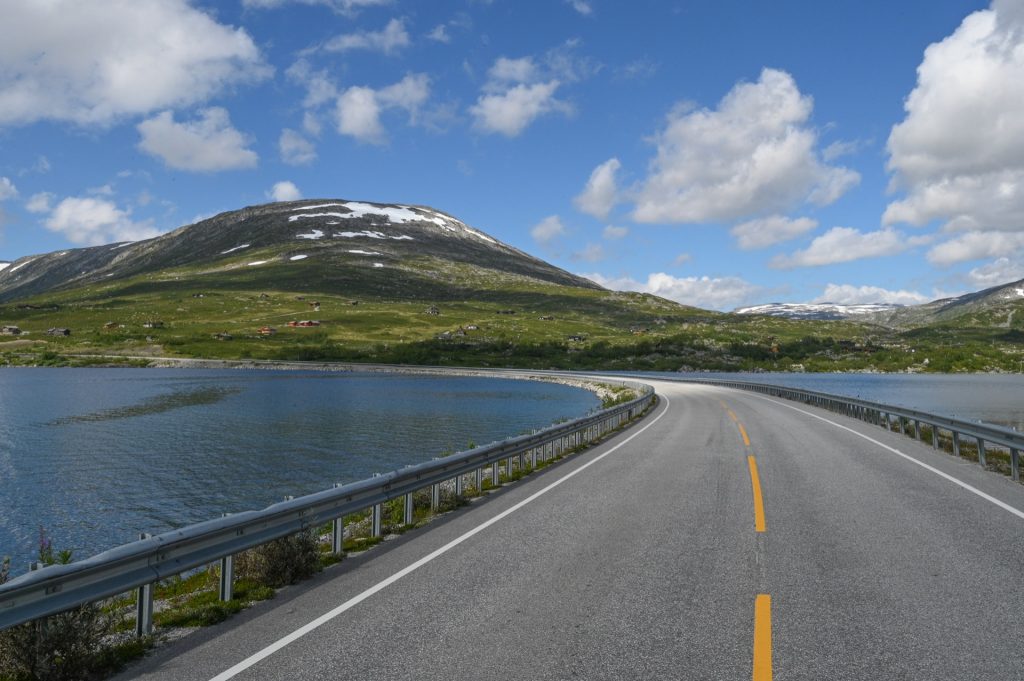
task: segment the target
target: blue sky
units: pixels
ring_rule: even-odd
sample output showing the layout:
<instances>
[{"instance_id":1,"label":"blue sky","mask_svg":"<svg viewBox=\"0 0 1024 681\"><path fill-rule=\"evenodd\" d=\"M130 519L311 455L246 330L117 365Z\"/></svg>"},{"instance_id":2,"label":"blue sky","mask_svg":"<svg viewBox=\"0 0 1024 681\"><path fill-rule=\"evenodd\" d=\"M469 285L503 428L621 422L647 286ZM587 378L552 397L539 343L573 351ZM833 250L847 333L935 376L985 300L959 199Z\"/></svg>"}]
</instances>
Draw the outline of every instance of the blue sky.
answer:
<instances>
[{"instance_id":1,"label":"blue sky","mask_svg":"<svg viewBox=\"0 0 1024 681\"><path fill-rule=\"evenodd\" d=\"M718 309L769 301L918 302L1024 278L1024 8L1020 1L917 0L840 2L697 0L625 3L608 0L218 0L0 0L0 262L58 249L154 236L216 213L276 199L335 198L432 205L525 251L615 288L649 291L689 304Z\"/></svg>"}]
</instances>

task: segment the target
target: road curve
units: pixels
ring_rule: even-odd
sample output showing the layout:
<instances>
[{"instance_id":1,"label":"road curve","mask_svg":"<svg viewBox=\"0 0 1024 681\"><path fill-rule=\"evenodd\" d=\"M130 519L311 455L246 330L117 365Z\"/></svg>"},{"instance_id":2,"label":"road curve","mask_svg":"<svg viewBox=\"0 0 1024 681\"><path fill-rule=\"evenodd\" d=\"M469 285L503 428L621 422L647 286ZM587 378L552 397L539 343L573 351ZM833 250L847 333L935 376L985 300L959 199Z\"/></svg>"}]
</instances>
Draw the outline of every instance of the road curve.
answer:
<instances>
[{"instance_id":1,"label":"road curve","mask_svg":"<svg viewBox=\"0 0 1024 681\"><path fill-rule=\"evenodd\" d=\"M802 405L729 389L651 381L664 398L654 414L616 438L372 551L349 560L218 627L198 631L133 666L117 678L154 680L385 679L756 679L981 679L1024 680L1022 567L1024 563L1024 520L982 495L1024 512L1024 487L877 427Z\"/></svg>"}]
</instances>

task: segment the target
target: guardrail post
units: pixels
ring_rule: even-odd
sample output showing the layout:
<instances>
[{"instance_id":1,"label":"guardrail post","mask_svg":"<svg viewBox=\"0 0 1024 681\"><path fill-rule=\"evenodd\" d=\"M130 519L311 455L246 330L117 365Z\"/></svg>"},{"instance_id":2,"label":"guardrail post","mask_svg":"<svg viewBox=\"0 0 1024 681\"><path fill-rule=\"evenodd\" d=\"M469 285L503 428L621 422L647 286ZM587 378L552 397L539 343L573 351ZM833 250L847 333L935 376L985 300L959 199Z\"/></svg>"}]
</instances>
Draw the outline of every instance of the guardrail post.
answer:
<instances>
[{"instance_id":1,"label":"guardrail post","mask_svg":"<svg viewBox=\"0 0 1024 681\"><path fill-rule=\"evenodd\" d=\"M958 431L952 431L953 449L953 454L958 457L960 456L960 436Z\"/></svg>"},{"instance_id":2,"label":"guardrail post","mask_svg":"<svg viewBox=\"0 0 1024 681\"><path fill-rule=\"evenodd\" d=\"M407 526L411 526L414 521L414 504L413 493L404 494L404 524Z\"/></svg>"},{"instance_id":3,"label":"guardrail post","mask_svg":"<svg viewBox=\"0 0 1024 681\"><path fill-rule=\"evenodd\" d=\"M986 456L986 452L983 438L978 437L980 438L976 438L977 442L979 464L983 467L987 465Z\"/></svg>"},{"instance_id":4,"label":"guardrail post","mask_svg":"<svg viewBox=\"0 0 1024 681\"><path fill-rule=\"evenodd\" d=\"M483 490L483 484L484 470L482 467L476 469L476 489L478 494L482 494Z\"/></svg>"},{"instance_id":5,"label":"guardrail post","mask_svg":"<svg viewBox=\"0 0 1024 681\"><path fill-rule=\"evenodd\" d=\"M219 601L226 602L232 600L233 596L233 554L220 558L219 597ZM229 513L224 513L223 517L231 516Z\"/></svg>"},{"instance_id":6,"label":"guardrail post","mask_svg":"<svg viewBox=\"0 0 1024 681\"><path fill-rule=\"evenodd\" d=\"M332 553L337 556L343 555L344 551L344 517L333 518L331 525L331 537ZM337 489L343 485L340 483L334 483L332 488Z\"/></svg>"},{"instance_id":7,"label":"guardrail post","mask_svg":"<svg viewBox=\"0 0 1024 681\"><path fill-rule=\"evenodd\" d=\"M492 480L492 485L496 487L500 485L500 480L499 461L495 460L492 464L491 473Z\"/></svg>"},{"instance_id":8,"label":"guardrail post","mask_svg":"<svg viewBox=\"0 0 1024 681\"><path fill-rule=\"evenodd\" d=\"M461 474L455 477L455 494L459 497L463 496L464 492L464 476Z\"/></svg>"},{"instance_id":9,"label":"guardrail post","mask_svg":"<svg viewBox=\"0 0 1024 681\"><path fill-rule=\"evenodd\" d=\"M530 450L531 462L531 467L536 470L537 464L537 448L533 448Z\"/></svg>"},{"instance_id":10,"label":"guardrail post","mask_svg":"<svg viewBox=\"0 0 1024 681\"><path fill-rule=\"evenodd\" d=\"M372 506L371 517L371 536L377 538L382 536L382 504L376 504Z\"/></svg>"},{"instance_id":11,"label":"guardrail post","mask_svg":"<svg viewBox=\"0 0 1024 681\"><path fill-rule=\"evenodd\" d=\"M937 424L929 424L931 427L931 431L932 443L933 449L939 449L939 429Z\"/></svg>"},{"instance_id":12,"label":"guardrail post","mask_svg":"<svg viewBox=\"0 0 1024 681\"><path fill-rule=\"evenodd\" d=\"M920 442L922 438L921 433L921 424L920 420L914 420L914 427L915 439Z\"/></svg>"},{"instance_id":13,"label":"guardrail post","mask_svg":"<svg viewBox=\"0 0 1024 681\"><path fill-rule=\"evenodd\" d=\"M431 485L431 510L435 511L439 508L440 504L440 483L435 483Z\"/></svg>"},{"instance_id":14,"label":"guardrail post","mask_svg":"<svg viewBox=\"0 0 1024 681\"><path fill-rule=\"evenodd\" d=\"M136 616L136 636L141 637L150 635L153 631L153 619L154 609L153 590L154 584L150 583L140 586L137 591ZM148 533L140 533L139 540L149 539L152 535Z\"/></svg>"},{"instance_id":15,"label":"guardrail post","mask_svg":"<svg viewBox=\"0 0 1024 681\"><path fill-rule=\"evenodd\" d=\"M1020 454L1019 450L1015 448L1010 448L1011 468L1011 478L1015 481L1020 481L1020 466L1019 464Z\"/></svg>"},{"instance_id":16,"label":"guardrail post","mask_svg":"<svg viewBox=\"0 0 1024 681\"><path fill-rule=\"evenodd\" d=\"M899 431L901 435L905 435L906 434L905 429L905 425L904 418L902 415L898 416L899 426Z\"/></svg>"}]
</instances>

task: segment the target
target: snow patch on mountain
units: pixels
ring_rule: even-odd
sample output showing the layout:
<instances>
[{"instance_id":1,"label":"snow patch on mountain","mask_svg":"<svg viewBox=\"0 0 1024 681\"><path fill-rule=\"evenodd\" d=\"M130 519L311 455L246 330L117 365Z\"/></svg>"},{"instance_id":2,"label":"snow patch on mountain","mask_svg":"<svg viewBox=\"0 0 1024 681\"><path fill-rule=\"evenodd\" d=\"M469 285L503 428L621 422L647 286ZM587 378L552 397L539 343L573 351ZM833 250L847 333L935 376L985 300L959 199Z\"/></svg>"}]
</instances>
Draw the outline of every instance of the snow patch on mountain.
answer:
<instances>
[{"instance_id":1,"label":"snow patch on mountain","mask_svg":"<svg viewBox=\"0 0 1024 681\"><path fill-rule=\"evenodd\" d=\"M302 260L308 258L308 255L302 254L298 255L290 256L289 260L293 261L297 261Z\"/></svg>"},{"instance_id":2,"label":"snow patch on mountain","mask_svg":"<svg viewBox=\"0 0 1024 681\"><path fill-rule=\"evenodd\" d=\"M333 234L334 237L343 238L353 238L364 237L383 240L385 239L398 240L414 240L413 237L407 235L389 236L377 231L364 230L359 232L352 232L348 231L344 232L338 232Z\"/></svg>"},{"instance_id":3,"label":"snow patch on mountain","mask_svg":"<svg viewBox=\"0 0 1024 681\"><path fill-rule=\"evenodd\" d=\"M221 254L227 254L246 248L250 247L250 244L244 244L226 250L221 252Z\"/></svg>"},{"instance_id":4,"label":"snow patch on mountain","mask_svg":"<svg viewBox=\"0 0 1024 681\"><path fill-rule=\"evenodd\" d=\"M9 267L10 267L11 263L9 262L0 262L0 272L1 272Z\"/></svg>"},{"instance_id":5,"label":"snow patch on mountain","mask_svg":"<svg viewBox=\"0 0 1024 681\"><path fill-rule=\"evenodd\" d=\"M836 320L889 311L903 307L902 305L883 303L874 303L846 305L845 304L827 303L775 303L739 308L733 311L737 314L751 315L756 314L797 319Z\"/></svg>"},{"instance_id":6,"label":"snow patch on mountain","mask_svg":"<svg viewBox=\"0 0 1024 681\"><path fill-rule=\"evenodd\" d=\"M303 234L297 234L296 238L315 240L322 238L324 236L324 232L318 229L314 229L311 233Z\"/></svg>"},{"instance_id":7,"label":"snow patch on mountain","mask_svg":"<svg viewBox=\"0 0 1024 681\"><path fill-rule=\"evenodd\" d=\"M352 202L319 204L291 209L297 214L288 216L289 223L306 218L323 218L348 219L383 216L389 224L404 224L412 222L427 222L432 223L450 233L462 232L489 243L497 243L494 239L470 227L463 222L434 210L404 205L382 206L353 201ZM347 213L331 212L306 212L330 207L343 207L349 209ZM337 224L337 222L329 222L326 224Z\"/></svg>"}]
</instances>

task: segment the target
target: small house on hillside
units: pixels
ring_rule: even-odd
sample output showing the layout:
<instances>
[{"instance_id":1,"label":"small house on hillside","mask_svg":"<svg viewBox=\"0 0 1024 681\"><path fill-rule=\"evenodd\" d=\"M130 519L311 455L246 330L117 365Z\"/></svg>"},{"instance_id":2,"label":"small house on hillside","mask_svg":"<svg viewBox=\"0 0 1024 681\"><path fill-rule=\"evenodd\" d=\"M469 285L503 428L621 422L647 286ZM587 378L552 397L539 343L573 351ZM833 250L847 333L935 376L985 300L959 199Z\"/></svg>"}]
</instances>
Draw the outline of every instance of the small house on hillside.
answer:
<instances>
[{"instance_id":1,"label":"small house on hillside","mask_svg":"<svg viewBox=\"0 0 1024 681\"><path fill-rule=\"evenodd\" d=\"M425 311L425 315L426 314L434 316L440 315L440 310L436 305L432 305Z\"/></svg>"},{"instance_id":2,"label":"small house on hillside","mask_svg":"<svg viewBox=\"0 0 1024 681\"><path fill-rule=\"evenodd\" d=\"M158 328L164 328L164 322L160 321L148 321L143 324L143 328L149 328L153 329Z\"/></svg>"},{"instance_id":3,"label":"small house on hillside","mask_svg":"<svg viewBox=\"0 0 1024 681\"><path fill-rule=\"evenodd\" d=\"M22 332L20 328L16 326L10 325L7 325L0 327L0 335L9 335L13 336L20 335Z\"/></svg>"},{"instance_id":4,"label":"small house on hillside","mask_svg":"<svg viewBox=\"0 0 1024 681\"><path fill-rule=\"evenodd\" d=\"M68 328L60 327L54 327L56 328L51 328L46 331L46 336L70 336L72 331Z\"/></svg>"},{"instance_id":5,"label":"small house on hillside","mask_svg":"<svg viewBox=\"0 0 1024 681\"><path fill-rule=\"evenodd\" d=\"M229 341L233 340L233 336L226 332L221 332L219 333L212 334L212 337L217 340L225 341Z\"/></svg>"},{"instance_id":6,"label":"small house on hillside","mask_svg":"<svg viewBox=\"0 0 1024 681\"><path fill-rule=\"evenodd\" d=\"M264 326L258 329L258 334L262 336L271 336L276 335L277 331L274 327Z\"/></svg>"},{"instance_id":7,"label":"small house on hillside","mask_svg":"<svg viewBox=\"0 0 1024 681\"><path fill-rule=\"evenodd\" d=\"M116 329L120 327L120 324L116 322L110 321L112 322L108 322L103 325L103 329L108 330Z\"/></svg>"}]
</instances>

